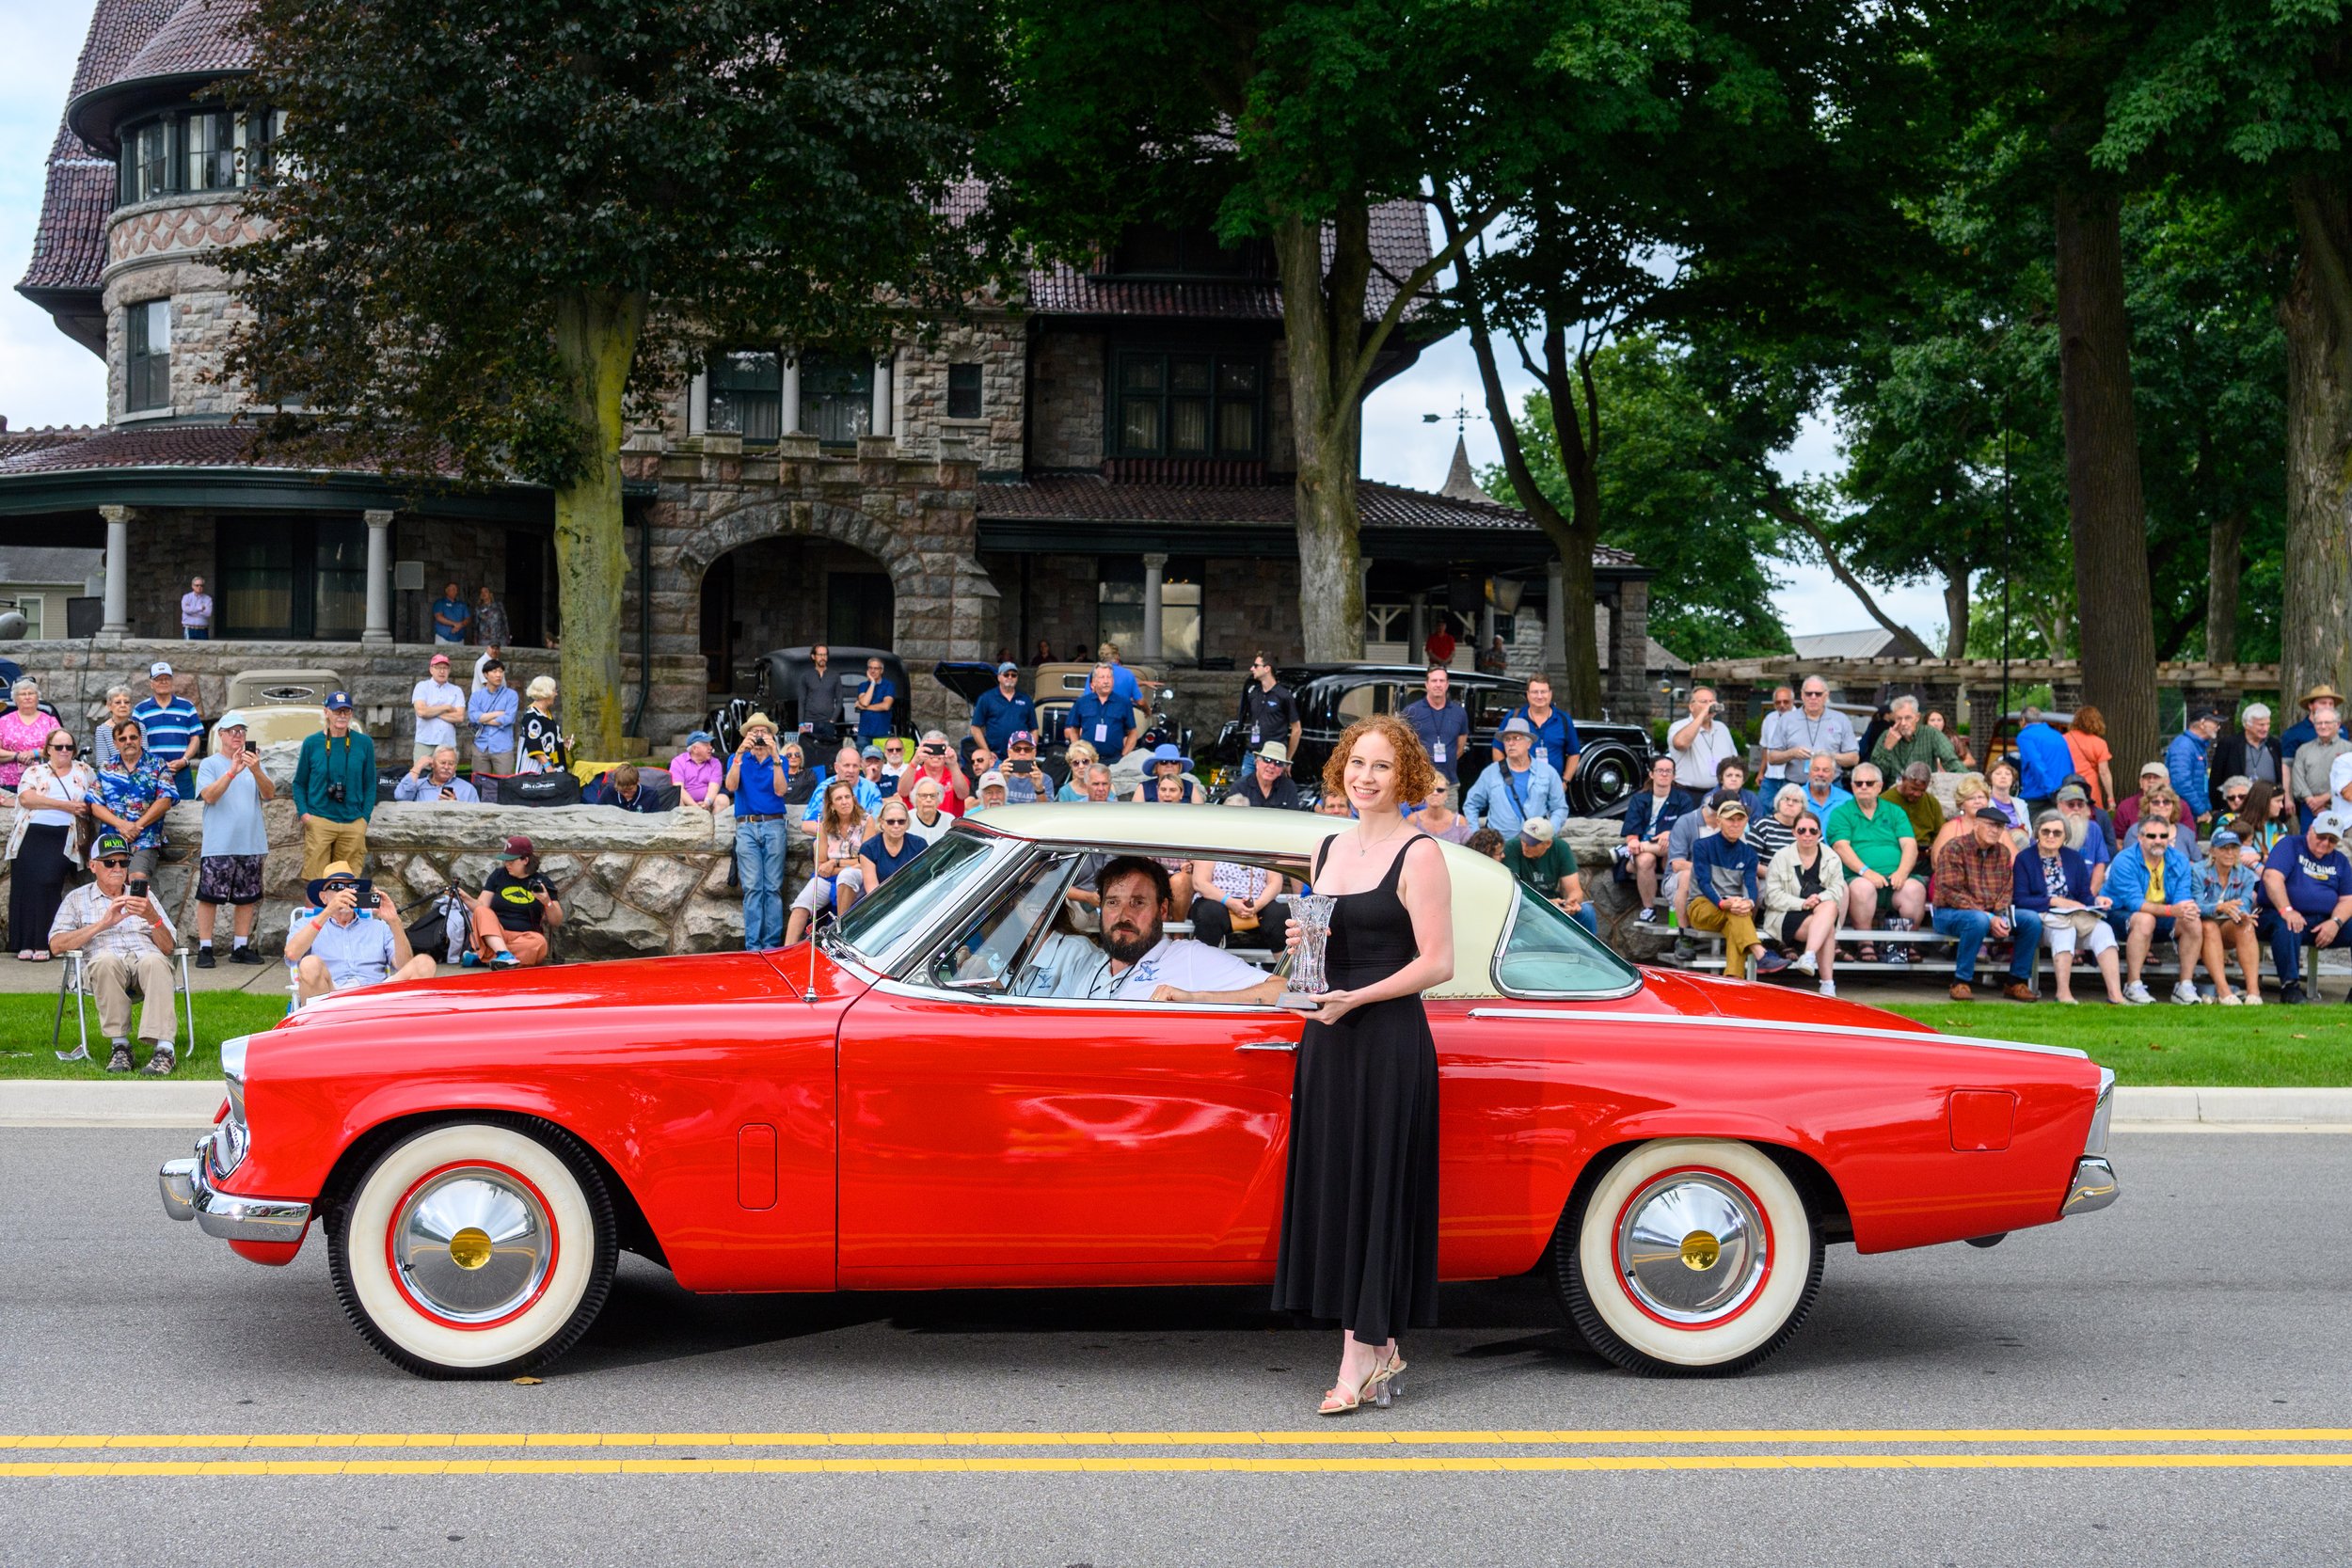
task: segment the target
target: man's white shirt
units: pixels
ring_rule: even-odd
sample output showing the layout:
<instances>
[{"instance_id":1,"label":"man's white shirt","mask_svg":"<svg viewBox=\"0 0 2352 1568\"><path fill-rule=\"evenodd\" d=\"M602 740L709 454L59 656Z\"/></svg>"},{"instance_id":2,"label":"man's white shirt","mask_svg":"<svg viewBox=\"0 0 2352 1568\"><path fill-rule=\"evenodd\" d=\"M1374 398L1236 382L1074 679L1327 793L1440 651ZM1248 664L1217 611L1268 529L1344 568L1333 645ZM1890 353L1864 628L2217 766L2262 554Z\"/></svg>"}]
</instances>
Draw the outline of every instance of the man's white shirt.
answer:
<instances>
[{"instance_id":1,"label":"man's white shirt","mask_svg":"<svg viewBox=\"0 0 2352 1568\"><path fill-rule=\"evenodd\" d=\"M1149 1000L1155 987L1165 984L1194 992L1236 991L1262 984L1269 977L1264 971L1224 950L1192 939L1164 938L1124 973L1112 973L1112 961L1106 955L1087 978L1086 996L1093 999Z\"/></svg>"}]
</instances>

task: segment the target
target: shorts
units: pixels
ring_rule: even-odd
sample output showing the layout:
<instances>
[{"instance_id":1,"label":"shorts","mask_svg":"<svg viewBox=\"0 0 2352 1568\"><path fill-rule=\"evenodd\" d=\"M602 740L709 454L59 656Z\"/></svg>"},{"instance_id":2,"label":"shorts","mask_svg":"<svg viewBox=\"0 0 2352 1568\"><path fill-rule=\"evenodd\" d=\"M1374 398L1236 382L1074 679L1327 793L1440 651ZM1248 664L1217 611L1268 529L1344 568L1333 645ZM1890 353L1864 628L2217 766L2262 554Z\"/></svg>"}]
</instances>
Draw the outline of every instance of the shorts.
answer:
<instances>
[{"instance_id":1,"label":"shorts","mask_svg":"<svg viewBox=\"0 0 2352 1568\"><path fill-rule=\"evenodd\" d=\"M1785 911L1781 916L1778 930L1779 940L1786 944L1802 947L1804 943L1802 929L1814 911Z\"/></svg>"},{"instance_id":2,"label":"shorts","mask_svg":"<svg viewBox=\"0 0 2352 1568\"><path fill-rule=\"evenodd\" d=\"M202 857L199 861L196 897L199 904L250 906L262 902L264 855L226 855Z\"/></svg>"}]
</instances>

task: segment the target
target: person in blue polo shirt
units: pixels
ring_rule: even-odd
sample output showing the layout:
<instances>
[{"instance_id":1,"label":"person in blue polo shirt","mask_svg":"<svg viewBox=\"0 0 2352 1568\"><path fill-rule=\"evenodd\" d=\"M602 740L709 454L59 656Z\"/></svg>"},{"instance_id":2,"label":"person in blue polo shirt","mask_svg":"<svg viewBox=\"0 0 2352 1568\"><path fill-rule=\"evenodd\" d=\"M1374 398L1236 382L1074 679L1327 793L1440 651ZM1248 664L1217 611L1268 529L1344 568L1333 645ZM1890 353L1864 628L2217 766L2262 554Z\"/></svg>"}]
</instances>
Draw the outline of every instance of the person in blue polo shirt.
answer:
<instances>
[{"instance_id":1,"label":"person in blue polo shirt","mask_svg":"<svg viewBox=\"0 0 2352 1568\"><path fill-rule=\"evenodd\" d=\"M1008 754L1010 736L1017 731L1034 732L1037 728L1034 701L1020 692L1018 685L1019 667L1009 660L997 665L995 689L982 693L974 705L969 721L970 738L998 756Z\"/></svg>"},{"instance_id":2,"label":"person in blue polo shirt","mask_svg":"<svg viewBox=\"0 0 2352 1568\"><path fill-rule=\"evenodd\" d=\"M1134 749L1139 734L1133 702L1114 691L1114 674L1111 665L1099 663L1093 671L1089 689L1073 703L1063 731L1066 742L1083 741L1094 747L1100 756L1122 757Z\"/></svg>"},{"instance_id":3,"label":"person in blue polo shirt","mask_svg":"<svg viewBox=\"0 0 2352 1568\"><path fill-rule=\"evenodd\" d=\"M1581 764L1581 741L1572 720L1561 709L1554 706L1552 686L1545 675L1532 675L1527 684L1527 701L1506 717L1526 721L1534 737L1534 751L1559 774L1564 787L1575 775ZM1499 733L1490 749L1490 761L1503 761L1504 749Z\"/></svg>"},{"instance_id":4,"label":"person in blue polo shirt","mask_svg":"<svg viewBox=\"0 0 2352 1568\"><path fill-rule=\"evenodd\" d=\"M2308 943L2317 949L2352 945L2352 864L2340 847L2352 826L2342 814L2332 811L2320 814L2304 834L2280 840L2266 859L2262 877L2263 896L2270 908L2264 918L2281 986L2280 1001L2298 1005L2308 1000L2300 977L2300 948Z\"/></svg>"},{"instance_id":5,"label":"person in blue polo shirt","mask_svg":"<svg viewBox=\"0 0 2352 1568\"><path fill-rule=\"evenodd\" d=\"M744 721L742 743L729 760L723 786L735 804L737 871L741 887L747 952L781 945L784 922L781 891L788 842L786 764L771 718L756 712Z\"/></svg>"},{"instance_id":6,"label":"person in blue polo shirt","mask_svg":"<svg viewBox=\"0 0 2352 1568\"><path fill-rule=\"evenodd\" d=\"M866 663L866 678L856 696L857 736L861 744L878 740L893 732L898 692L895 683L886 678L884 662L879 657L868 657Z\"/></svg>"},{"instance_id":7,"label":"person in blue polo shirt","mask_svg":"<svg viewBox=\"0 0 2352 1568\"><path fill-rule=\"evenodd\" d=\"M151 696L136 705L132 713L141 727L146 748L178 800L188 800L195 797L195 772L205 724L194 702L176 694L173 667L160 660L150 667Z\"/></svg>"},{"instance_id":8,"label":"person in blue polo shirt","mask_svg":"<svg viewBox=\"0 0 2352 1568\"><path fill-rule=\"evenodd\" d=\"M2016 742L2021 775L2017 792L2033 816L2052 807L2056 795L2074 768L2073 753L2061 731L2045 721L2042 709L2030 704L2023 709Z\"/></svg>"}]
</instances>

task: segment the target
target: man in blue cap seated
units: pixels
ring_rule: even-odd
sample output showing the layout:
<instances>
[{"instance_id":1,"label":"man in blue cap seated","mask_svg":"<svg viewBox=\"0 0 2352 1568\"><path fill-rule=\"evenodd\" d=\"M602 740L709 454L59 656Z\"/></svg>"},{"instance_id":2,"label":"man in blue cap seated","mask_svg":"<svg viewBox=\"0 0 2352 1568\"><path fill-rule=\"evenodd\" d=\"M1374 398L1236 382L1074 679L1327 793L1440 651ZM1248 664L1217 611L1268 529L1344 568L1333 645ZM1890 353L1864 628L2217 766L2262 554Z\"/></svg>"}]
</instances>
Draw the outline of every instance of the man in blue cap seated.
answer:
<instances>
[{"instance_id":1,"label":"man in blue cap seated","mask_svg":"<svg viewBox=\"0 0 2352 1568\"><path fill-rule=\"evenodd\" d=\"M295 968L298 1004L336 991L377 984L386 980L428 978L437 972L433 957L414 954L390 897L360 878L349 863L338 861L307 885L306 898L310 908L295 912L283 951L288 963Z\"/></svg>"},{"instance_id":2,"label":"man in blue cap seated","mask_svg":"<svg viewBox=\"0 0 2352 1568\"><path fill-rule=\"evenodd\" d=\"M1182 753L1174 744L1164 742L1154 748L1149 755L1145 779L1131 797L1134 801L1144 802L1168 800L1169 797L1158 787L1158 782L1166 777L1179 779L1184 793L1174 799L1179 803L1202 803L1203 796L1200 786L1187 777L1193 767L1193 760Z\"/></svg>"}]
</instances>

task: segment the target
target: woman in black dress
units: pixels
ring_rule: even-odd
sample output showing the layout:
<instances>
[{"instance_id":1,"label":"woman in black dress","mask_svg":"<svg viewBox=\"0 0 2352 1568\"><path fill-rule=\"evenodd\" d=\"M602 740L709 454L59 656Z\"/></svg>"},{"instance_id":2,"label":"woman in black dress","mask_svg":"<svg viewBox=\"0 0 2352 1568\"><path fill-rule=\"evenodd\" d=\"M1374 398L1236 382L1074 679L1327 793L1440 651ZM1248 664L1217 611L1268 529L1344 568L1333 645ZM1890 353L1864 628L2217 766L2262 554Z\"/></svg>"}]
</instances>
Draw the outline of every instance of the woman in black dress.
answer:
<instances>
[{"instance_id":1,"label":"woman in black dress","mask_svg":"<svg viewBox=\"0 0 2352 1568\"><path fill-rule=\"evenodd\" d=\"M1285 1199L1274 1303L1278 1308L1339 1323L1344 1331L1338 1381L1319 1408L1327 1417L1352 1412L1367 1398L1385 1404L1388 1385L1404 1367L1394 1338L1399 1327L1434 1325L1437 1292L1438 1112L1437 1059L1421 993L1454 973L1450 880L1438 842L1410 827L1400 808L1428 798L1436 772L1414 733L1393 715L1376 715L1348 727L1325 769L1325 797L1346 799L1358 819L1326 843L1313 863L1312 890L1337 897L1327 953L1330 990L1304 1027L1295 1070Z\"/></svg>"}]
</instances>

